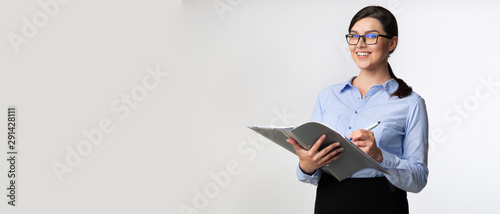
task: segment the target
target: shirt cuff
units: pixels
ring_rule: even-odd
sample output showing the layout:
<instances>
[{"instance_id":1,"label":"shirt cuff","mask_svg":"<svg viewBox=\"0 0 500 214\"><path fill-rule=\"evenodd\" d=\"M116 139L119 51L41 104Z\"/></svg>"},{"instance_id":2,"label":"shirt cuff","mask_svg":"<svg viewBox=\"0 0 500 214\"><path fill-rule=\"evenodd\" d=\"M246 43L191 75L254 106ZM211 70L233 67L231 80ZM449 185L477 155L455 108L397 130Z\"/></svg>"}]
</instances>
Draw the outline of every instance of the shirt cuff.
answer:
<instances>
[{"instance_id":1,"label":"shirt cuff","mask_svg":"<svg viewBox=\"0 0 500 214\"><path fill-rule=\"evenodd\" d=\"M305 174L300 168L300 166L297 166L297 176L298 178L301 182L310 183L316 186L317 186L319 181L319 177L321 174L321 170L317 169L312 175Z\"/></svg>"},{"instance_id":2,"label":"shirt cuff","mask_svg":"<svg viewBox=\"0 0 500 214\"><path fill-rule=\"evenodd\" d=\"M395 167L397 163L397 157L390 153L382 149L380 149L382 153L383 159L382 163L379 164L386 169L388 169L395 168Z\"/></svg>"}]
</instances>

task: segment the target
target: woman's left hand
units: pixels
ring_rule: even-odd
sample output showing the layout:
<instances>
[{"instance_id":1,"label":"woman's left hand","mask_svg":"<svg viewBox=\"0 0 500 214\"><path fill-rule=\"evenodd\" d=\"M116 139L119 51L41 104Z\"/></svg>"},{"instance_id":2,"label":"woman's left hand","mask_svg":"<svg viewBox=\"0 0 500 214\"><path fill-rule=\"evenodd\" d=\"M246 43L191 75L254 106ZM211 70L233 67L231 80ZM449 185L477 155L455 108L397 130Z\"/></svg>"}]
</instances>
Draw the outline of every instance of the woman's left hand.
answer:
<instances>
[{"instance_id":1,"label":"woman's left hand","mask_svg":"<svg viewBox=\"0 0 500 214\"><path fill-rule=\"evenodd\" d=\"M383 156L381 150L377 147L374 135L372 131L364 130L365 129L360 129L351 133L348 137L348 138L352 138L352 142L367 154L380 163L383 161Z\"/></svg>"}]
</instances>

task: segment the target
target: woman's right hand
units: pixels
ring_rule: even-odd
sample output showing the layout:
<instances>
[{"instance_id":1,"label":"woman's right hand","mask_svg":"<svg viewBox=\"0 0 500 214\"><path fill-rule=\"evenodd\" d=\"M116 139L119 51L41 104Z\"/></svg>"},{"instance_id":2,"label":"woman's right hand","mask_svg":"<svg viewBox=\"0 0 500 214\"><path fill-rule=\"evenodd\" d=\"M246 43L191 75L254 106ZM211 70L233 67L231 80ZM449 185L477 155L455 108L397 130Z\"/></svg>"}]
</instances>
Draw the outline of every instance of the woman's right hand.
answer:
<instances>
[{"instance_id":1,"label":"woman's right hand","mask_svg":"<svg viewBox=\"0 0 500 214\"><path fill-rule=\"evenodd\" d=\"M306 150L301 147L297 142L292 139L287 139L287 142L291 144L293 147L300 160L299 165L300 169L305 173L311 175L319 168L339 158L342 154L343 148L341 147L337 148L340 144L336 142L326 147L320 151L318 151L320 146L323 142L327 135L322 135L311 148L310 150Z\"/></svg>"}]
</instances>

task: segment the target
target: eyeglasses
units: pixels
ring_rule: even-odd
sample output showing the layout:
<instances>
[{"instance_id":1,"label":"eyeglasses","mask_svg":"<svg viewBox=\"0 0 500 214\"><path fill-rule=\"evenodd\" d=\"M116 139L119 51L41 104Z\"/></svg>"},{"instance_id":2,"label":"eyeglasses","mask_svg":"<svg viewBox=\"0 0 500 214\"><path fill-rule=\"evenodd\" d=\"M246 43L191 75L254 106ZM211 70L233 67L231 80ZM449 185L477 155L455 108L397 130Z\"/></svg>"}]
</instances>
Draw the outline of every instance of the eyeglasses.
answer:
<instances>
[{"instance_id":1,"label":"eyeglasses","mask_svg":"<svg viewBox=\"0 0 500 214\"><path fill-rule=\"evenodd\" d=\"M377 43L378 39L378 37L392 38L393 37L388 35L372 34L359 35L357 34L347 34L346 37L347 43L350 45L357 45L359 42L360 38L363 38L363 40L366 45L373 45Z\"/></svg>"}]
</instances>

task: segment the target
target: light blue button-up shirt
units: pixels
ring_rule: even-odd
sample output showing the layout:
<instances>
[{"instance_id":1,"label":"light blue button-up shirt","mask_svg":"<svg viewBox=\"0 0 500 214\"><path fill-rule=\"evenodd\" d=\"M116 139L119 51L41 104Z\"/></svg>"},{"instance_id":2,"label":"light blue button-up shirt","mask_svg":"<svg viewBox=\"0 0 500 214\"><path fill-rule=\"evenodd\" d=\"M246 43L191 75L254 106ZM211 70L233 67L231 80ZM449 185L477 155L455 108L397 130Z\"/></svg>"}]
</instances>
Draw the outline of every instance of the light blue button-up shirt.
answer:
<instances>
[{"instance_id":1,"label":"light blue button-up shirt","mask_svg":"<svg viewBox=\"0 0 500 214\"><path fill-rule=\"evenodd\" d=\"M352 132L359 129L364 129L377 121L381 121L380 125L373 130L377 146L381 149L383 157L381 165L389 171L390 175L378 171L374 169L364 169L353 174L351 178L361 178L386 176L393 185L403 190L411 192L420 192L427 183L428 171L427 165L428 139L428 122L425 102L419 95L413 92L408 96L401 99L396 96L390 97L392 93L396 91L399 85L396 80L392 79L381 85L374 85L362 98L358 89L351 84L352 79L344 83L333 85L322 90L319 95L313 113L312 120L325 124L347 136ZM317 185L321 176L322 171L318 170L311 176L305 174L298 166L297 175L300 181Z\"/></svg>"}]
</instances>

